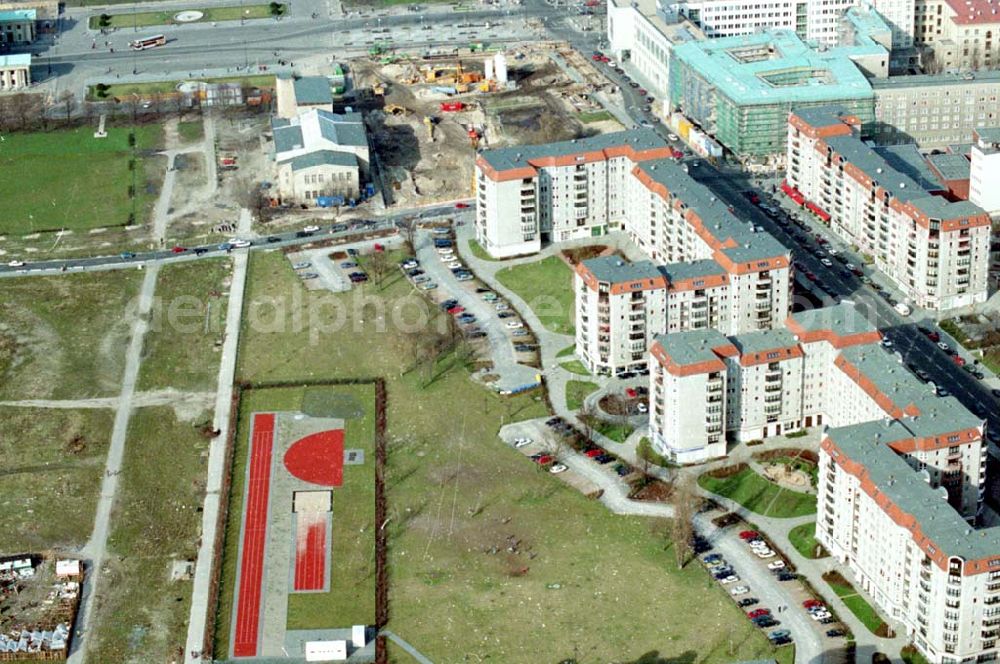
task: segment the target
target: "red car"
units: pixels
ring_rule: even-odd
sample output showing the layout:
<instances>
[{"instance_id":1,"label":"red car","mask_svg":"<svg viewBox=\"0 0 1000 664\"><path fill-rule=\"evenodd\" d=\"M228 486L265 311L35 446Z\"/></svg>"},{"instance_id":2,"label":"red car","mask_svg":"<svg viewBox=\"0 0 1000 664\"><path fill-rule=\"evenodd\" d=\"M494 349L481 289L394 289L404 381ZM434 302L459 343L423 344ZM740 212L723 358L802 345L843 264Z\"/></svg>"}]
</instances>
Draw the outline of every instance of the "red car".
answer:
<instances>
[{"instance_id":1,"label":"red car","mask_svg":"<svg viewBox=\"0 0 1000 664\"><path fill-rule=\"evenodd\" d=\"M640 95L644 97L648 95L648 91L647 90L643 88L639 88L637 91Z\"/></svg>"},{"instance_id":2,"label":"red car","mask_svg":"<svg viewBox=\"0 0 1000 664\"><path fill-rule=\"evenodd\" d=\"M544 454L534 459L538 464L543 465L551 463L553 460L553 456Z\"/></svg>"},{"instance_id":3,"label":"red car","mask_svg":"<svg viewBox=\"0 0 1000 664\"><path fill-rule=\"evenodd\" d=\"M817 281L817 277L814 273L810 272L806 272L805 275L807 279L813 282Z\"/></svg>"},{"instance_id":4,"label":"red car","mask_svg":"<svg viewBox=\"0 0 1000 664\"><path fill-rule=\"evenodd\" d=\"M750 530L746 530L739 533L739 539L746 541L758 538L760 534L756 531Z\"/></svg>"},{"instance_id":5,"label":"red car","mask_svg":"<svg viewBox=\"0 0 1000 664\"><path fill-rule=\"evenodd\" d=\"M803 607L808 609L822 607L824 606L822 602L816 599L810 599L806 600L802 603Z\"/></svg>"},{"instance_id":6,"label":"red car","mask_svg":"<svg viewBox=\"0 0 1000 664\"><path fill-rule=\"evenodd\" d=\"M375 242L374 247L374 251L377 252L384 252L385 248L384 245Z\"/></svg>"},{"instance_id":7,"label":"red car","mask_svg":"<svg viewBox=\"0 0 1000 664\"><path fill-rule=\"evenodd\" d=\"M460 202L455 204L455 208L460 209L464 209L469 208L469 204L462 202Z\"/></svg>"},{"instance_id":8,"label":"red car","mask_svg":"<svg viewBox=\"0 0 1000 664\"><path fill-rule=\"evenodd\" d=\"M625 391L626 396L630 398L636 398L638 394L635 388L627 388Z\"/></svg>"},{"instance_id":9,"label":"red car","mask_svg":"<svg viewBox=\"0 0 1000 664\"><path fill-rule=\"evenodd\" d=\"M605 452L599 448L588 450L584 453L586 457L590 458L594 458L603 454Z\"/></svg>"},{"instance_id":10,"label":"red car","mask_svg":"<svg viewBox=\"0 0 1000 664\"><path fill-rule=\"evenodd\" d=\"M751 619L771 614L770 610L766 608L758 608L758 609L748 612L747 615Z\"/></svg>"},{"instance_id":11,"label":"red car","mask_svg":"<svg viewBox=\"0 0 1000 664\"><path fill-rule=\"evenodd\" d=\"M455 315L465 312L464 307L457 305L446 310L448 314Z\"/></svg>"},{"instance_id":12,"label":"red car","mask_svg":"<svg viewBox=\"0 0 1000 664\"><path fill-rule=\"evenodd\" d=\"M592 56L592 60L596 62L602 62L603 60L603 56L599 54L595 54Z\"/></svg>"},{"instance_id":13,"label":"red car","mask_svg":"<svg viewBox=\"0 0 1000 664\"><path fill-rule=\"evenodd\" d=\"M172 253L177 254L182 253L187 251L187 248L180 246L175 246L171 249Z\"/></svg>"},{"instance_id":14,"label":"red car","mask_svg":"<svg viewBox=\"0 0 1000 664\"><path fill-rule=\"evenodd\" d=\"M953 361L956 365L961 367L966 365L966 361L962 357L958 355L951 356Z\"/></svg>"}]
</instances>

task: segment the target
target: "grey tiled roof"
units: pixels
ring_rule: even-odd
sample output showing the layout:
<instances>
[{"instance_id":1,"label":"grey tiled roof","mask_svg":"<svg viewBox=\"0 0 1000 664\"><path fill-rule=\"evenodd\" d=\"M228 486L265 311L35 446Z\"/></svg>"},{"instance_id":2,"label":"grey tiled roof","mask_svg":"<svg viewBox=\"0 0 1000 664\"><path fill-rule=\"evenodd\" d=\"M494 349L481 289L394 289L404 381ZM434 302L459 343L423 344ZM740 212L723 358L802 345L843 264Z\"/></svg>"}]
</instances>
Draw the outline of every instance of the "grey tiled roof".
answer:
<instances>
[{"instance_id":1,"label":"grey tiled roof","mask_svg":"<svg viewBox=\"0 0 1000 664\"><path fill-rule=\"evenodd\" d=\"M630 282L645 279L652 279L662 277L661 271L652 262L647 260L631 263L626 259L616 256L605 256L582 261L582 263L599 281L613 284Z\"/></svg>"},{"instance_id":2,"label":"grey tiled roof","mask_svg":"<svg viewBox=\"0 0 1000 664\"><path fill-rule=\"evenodd\" d=\"M937 171L944 180L966 180L970 178L970 173L971 163L966 157L960 154L939 154L927 156L928 161Z\"/></svg>"},{"instance_id":3,"label":"grey tiled roof","mask_svg":"<svg viewBox=\"0 0 1000 664\"><path fill-rule=\"evenodd\" d=\"M660 183L691 209L695 211L705 224L707 230L722 244L731 238L736 246L719 250L735 262L746 262L779 256L790 256L790 251L771 235L763 231L755 231L752 223L740 219L731 212L726 203L716 197L708 187L696 181L679 165L672 159L645 161L637 166L654 181Z\"/></svg>"},{"instance_id":4,"label":"grey tiled roof","mask_svg":"<svg viewBox=\"0 0 1000 664\"><path fill-rule=\"evenodd\" d=\"M655 335L655 339L663 348L665 352L673 362L680 366L690 365L719 359L719 356L711 349L732 345L728 338L718 330L708 328L701 330L694 330Z\"/></svg>"},{"instance_id":5,"label":"grey tiled roof","mask_svg":"<svg viewBox=\"0 0 1000 664\"><path fill-rule=\"evenodd\" d=\"M973 85L977 83L992 82L1000 82L1000 70L981 70L971 74L946 73L936 74L893 76L882 78L869 78L869 84L876 90L887 89L931 87L951 85Z\"/></svg>"},{"instance_id":6,"label":"grey tiled roof","mask_svg":"<svg viewBox=\"0 0 1000 664\"><path fill-rule=\"evenodd\" d=\"M925 158L914 144L906 144L890 146L880 146L873 149L880 155L894 168L910 177L924 189L928 191L942 190L942 184L930 169Z\"/></svg>"},{"instance_id":7,"label":"grey tiled roof","mask_svg":"<svg viewBox=\"0 0 1000 664\"><path fill-rule=\"evenodd\" d=\"M699 260L669 264L662 267L661 270L667 277L669 281L674 282L690 279L694 279L712 276L725 275L727 274L726 270L716 261L712 259Z\"/></svg>"},{"instance_id":8,"label":"grey tiled roof","mask_svg":"<svg viewBox=\"0 0 1000 664\"><path fill-rule=\"evenodd\" d=\"M285 160L279 163L290 163L292 170L295 171L322 165L328 165L354 167L358 167L358 160L356 155L352 153L327 150L319 150Z\"/></svg>"},{"instance_id":9,"label":"grey tiled roof","mask_svg":"<svg viewBox=\"0 0 1000 664\"><path fill-rule=\"evenodd\" d=\"M281 126L275 126L273 131L275 147L275 152L280 153L303 147L303 139L301 126L286 124Z\"/></svg>"},{"instance_id":10,"label":"grey tiled roof","mask_svg":"<svg viewBox=\"0 0 1000 664\"><path fill-rule=\"evenodd\" d=\"M529 161L546 157L571 155L591 151L597 151L628 144L637 150L655 149L667 146L665 141L651 129L641 128L560 142L535 145L526 145L484 150L479 154L490 166L499 171L525 167Z\"/></svg>"},{"instance_id":11,"label":"grey tiled roof","mask_svg":"<svg viewBox=\"0 0 1000 664\"><path fill-rule=\"evenodd\" d=\"M921 533L930 539L947 556L959 556L967 560L995 557L1000 551L1000 527L973 529L949 503L941 490L934 489L901 457L888 447L888 443L911 437L903 423L896 421L876 421L828 430L827 435L847 457L863 466L881 494L889 498L898 508L914 517L920 525Z\"/></svg>"},{"instance_id":12,"label":"grey tiled roof","mask_svg":"<svg viewBox=\"0 0 1000 664\"><path fill-rule=\"evenodd\" d=\"M842 301L836 305L793 313L790 318L807 331L824 330L829 329L839 336L846 336L876 331L877 327L860 312L850 301Z\"/></svg>"},{"instance_id":13,"label":"grey tiled roof","mask_svg":"<svg viewBox=\"0 0 1000 664\"><path fill-rule=\"evenodd\" d=\"M749 332L731 336L730 340L742 354L751 354L781 348L785 348L798 345L794 335L784 327L775 329Z\"/></svg>"},{"instance_id":14,"label":"grey tiled roof","mask_svg":"<svg viewBox=\"0 0 1000 664\"><path fill-rule=\"evenodd\" d=\"M367 145L366 132L363 123L361 114L356 112L352 113L337 114L319 110L317 113L321 132L324 138L340 145L363 147Z\"/></svg>"},{"instance_id":15,"label":"grey tiled roof","mask_svg":"<svg viewBox=\"0 0 1000 664\"><path fill-rule=\"evenodd\" d=\"M842 105L829 105L793 108L792 112L806 122L811 126L819 128L838 125L842 123L840 116L848 114Z\"/></svg>"}]
</instances>

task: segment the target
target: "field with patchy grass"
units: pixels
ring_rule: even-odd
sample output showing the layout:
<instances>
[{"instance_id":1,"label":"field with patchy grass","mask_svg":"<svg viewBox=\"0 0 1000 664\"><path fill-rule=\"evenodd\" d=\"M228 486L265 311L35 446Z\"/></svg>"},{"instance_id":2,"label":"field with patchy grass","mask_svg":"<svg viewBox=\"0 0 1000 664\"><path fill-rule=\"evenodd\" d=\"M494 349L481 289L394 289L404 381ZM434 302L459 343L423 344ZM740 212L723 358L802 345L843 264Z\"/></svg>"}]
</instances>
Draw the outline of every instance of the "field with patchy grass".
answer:
<instances>
[{"instance_id":1,"label":"field with patchy grass","mask_svg":"<svg viewBox=\"0 0 1000 664\"><path fill-rule=\"evenodd\" d=\"M0 177L0 233L20 234L67 229L79 232L95 228L127 225L134 205L128 191L136 175L135 223L144 223L155 200L162 173L157 180L144 170L145 158L140 154L131 167L132 149L129 143L131 128L109 127L107 139L93 138L93 127L89 125L76 129L6 134L0 145L0 172L17 173L17 177ZM162 141L162 128L158 125L146 125L134 129L137 151L159 148Z\"/></svg>"},{"instance_id":2,"label":"field with patchy grass","mask_svg":"<svg viewBox=\"0 0 1000 664\"><path fill-rule=\"evenodd\" d=\"M713 477L707 473L700 476L698 482L702 488L731 499L754 512L773 517L786 518L814 514L816 510L816 496L783 488L759 475L747 467L728 477Z\"/></svg>"},{"instance_id":3,"label":"field with patchy grass","mask_svg":"<svg viewBox=\"0 0 1000 664\"><path fill-rule=\"evenodd\" d=\"M566 382L566 407L574 411L582 407L585 399L598 389L598 385L589 381L583 381L571 380Z\"/></svg>"},{"instance_id":4,"label":"field with patchy grass","mask_svg":"<svg viewBox=\"0 0 1000 664\"><path fill-rule=\"evenodd\" d=\"M546 329L558 333L573 334L574 322L573 273L564 261L554 255L537 262L522 264L502 269L495 274L501 284L518 294L532 309Z\"/></svg>"},{"instance_id":5,"label":"field with patchy grass","mask_svg":"<svg viewBox=\"0 0 1000 664\"><path fill-rule=\"evenodd\" d=\"M384 375L388 383L389 465L387 475L389 499L390 628L434 661L449 661L462 652L467 658L503 661L557 661L575 656L579 661L623 661L663 657L711 663L776 656L763 635L750 624L720 588L695 564L677 572L661 524L638 518L619 518L534 466L495 437L501 423L544 415L546 409L535 394L504 398L471 384L467 370L452 354L442 359L429 383L413 368L410 337L392 326L392 317L421 307L404 281L396 282L365 303L352 305L355 295L304 294L287 261L277 253L257 254L252 255L247 310L251 318L257 303L268 302L269 315L279 318L274 303L303 297L302 314L329 330L313 345L309 330L274 324L275 333L246 327L241 338L240 378L273 380ZM338 327L338 310L350 311L360 307ZM685 610L697 600L698 613Z\"/></svg>"},{"instance_id":6,"label":"field with patchy grass","mask_svg":"<svg viewBox=\"0 0 1000 664\"><path fill-rule=\"evenodd\" d=\"M144 342L143 361L140 367L139 386L141 390L161 389L170 387L180 390L203 391L214 390L219 370L219 353L224 333L231 265L229 258L214 258L162 266L158 278L153 315Z\"/></svg>"},{"instance_id":7,"label":"field with patchy grass","mask_svg":"<svg viewBox=\"0 0 1000 664\"><path fill-rule=\"evenodd\" d=\"M111 396L119 393L131 323L127 312L138 292L141 272L116 270L48 277L5 279L0 282L0 400L39 399L64 399Z\"/></svg>"},{"instance_id":8,"label":"field with patchy grass","mask_svg":"<svg viewBox=\"0 0 1000 664\"><path fill-rule=\"evenodd\" d=\"M132 413L108 543L110 573L103 577L95 605L95 641L91 643L90 660L98 662L170 661L183 651L190 606L191 581L169 581L172 561L192 560L196 557L201 518L200 509L204 496L208 441L197 429L198 418L190 422L177 421L171 408L142 408Z\"/></svg>"},{"instance_id":9,"label":"field with patchy grass","mask_svg":"<svg viewBox=\"0 0 1000 664\"><path fill-rule=\"evenodd\" d=\"M180 24L174 18L178 12L177 10L163 11L116 13L108 14L108 20L102 26L101 15L90 16L88 24L91 30L99 30L103 28L128 28ZM202 18L195 22L207 23L208 22L271 18L274 14L269 4L248 4L241 6L217 7L191 8L202 13ZM285 12L284 5L279 5L278 16Z\"/></svg>"},{"instance_id":10,"label":"field with patchy grass","mask_svg":"<svg viewBox=\"0 0 1000 664\"><path fill-rule=\"evenodd\" d=\"M829 556L825 549L817 541L815 537L816 522L805 523L790 530L788 535L790 542L795 549L806 558L813 559L824 558Z\"/></svg>"},{"instance_id":11,"label":"field with patchy grass","mask_svg":"<svg viewBox=\"0 0 1000 664\"><path fill-rule=\"evenodd\" d=\"M79 410L0 407L0 455L3 470L0 474L0 529L4 534L0 547L0 553L12 554L58 547L73 548L85 545L93 525L114 414L110 409Z\"/></svg>"},{"instance_id":12,"label":"field with patchy grass","mask_svg":"<svg viewBox=\"0 0 1000 664\"><path fill-rule=\"evenodd\" d=\"M201 141L204 136L204 126L201 119L193 121L183 121L178 123L177 129L180 140L186 143L191 143Z\"/></svg>"}]
</instances>

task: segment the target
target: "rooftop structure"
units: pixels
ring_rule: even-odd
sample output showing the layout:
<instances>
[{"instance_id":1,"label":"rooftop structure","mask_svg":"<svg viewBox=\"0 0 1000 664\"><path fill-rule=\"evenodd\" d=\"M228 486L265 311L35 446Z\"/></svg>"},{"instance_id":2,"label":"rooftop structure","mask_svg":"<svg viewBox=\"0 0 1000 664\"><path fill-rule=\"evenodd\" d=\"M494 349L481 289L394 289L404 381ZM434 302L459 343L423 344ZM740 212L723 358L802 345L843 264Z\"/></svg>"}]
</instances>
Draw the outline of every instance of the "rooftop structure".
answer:
<instances>
[{"instance_id":1,"label":"rooftop structure","mask_svg":"<svg viewBox=\"0 0 1000 664\"><path fill-rule=\"evenodd\" d=\"M505 179L523 178L520 174L530 171L533 175L536 168L563 166L606 159L607 157L631 154L641 157L643 152L663 150L666 146L665 142L653 129L634 129L559 142L533 145L525 145L485 150L479 153L479 163Z\"/></svg>"}]
</instances>

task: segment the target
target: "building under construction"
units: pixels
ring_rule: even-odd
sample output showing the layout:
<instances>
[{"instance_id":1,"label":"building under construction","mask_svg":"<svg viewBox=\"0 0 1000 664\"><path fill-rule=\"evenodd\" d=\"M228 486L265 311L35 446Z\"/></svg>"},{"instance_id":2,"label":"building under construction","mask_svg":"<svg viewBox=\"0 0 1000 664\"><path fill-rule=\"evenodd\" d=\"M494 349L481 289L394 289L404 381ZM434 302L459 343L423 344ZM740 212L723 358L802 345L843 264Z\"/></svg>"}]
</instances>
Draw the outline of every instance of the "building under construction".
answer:
<instances>
[{"instance_id":1,"label":"building under construction","mask_svg":"<svg viewBox=\"0 0 1000 664\"><path fill-rule=\"evenodd\" d=\"M791 30L770 30L757 34L702 41L691 41L674 47L670 63L669 82L670 103L739 157L779 160L785 149L788 113L792 108L837 104L869 124L874 118L874 93L865 73L874 76L887 76L888 51L883 44L890 30L882 20L854 8L844 19L851 28L849 44L828 50L810 46Z\"/></svg>"}]
</instances>

